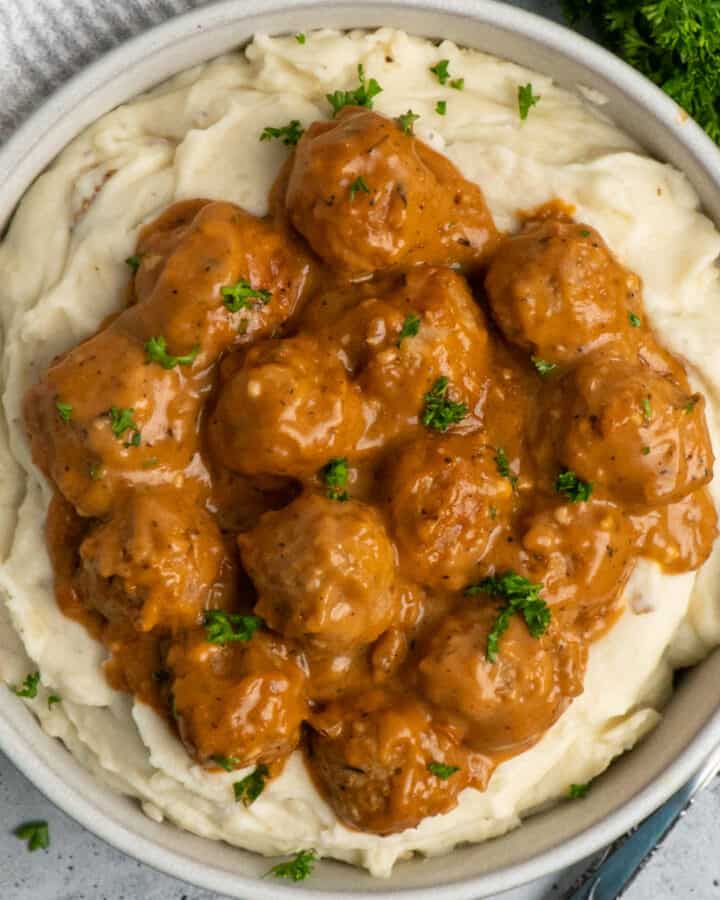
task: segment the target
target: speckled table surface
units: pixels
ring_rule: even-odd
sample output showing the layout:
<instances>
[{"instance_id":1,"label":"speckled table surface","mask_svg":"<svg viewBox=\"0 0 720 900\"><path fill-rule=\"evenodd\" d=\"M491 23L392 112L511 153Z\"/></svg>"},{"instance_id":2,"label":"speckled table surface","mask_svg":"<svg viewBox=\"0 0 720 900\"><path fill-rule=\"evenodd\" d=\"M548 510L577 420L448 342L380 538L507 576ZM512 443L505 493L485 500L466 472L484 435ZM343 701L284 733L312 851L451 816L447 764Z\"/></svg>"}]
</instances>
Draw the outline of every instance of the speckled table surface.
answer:
<instances>
[{"instance_id":1,"label":"speckled table surface","mask_svg":"<svg viewBox=\"0 0 720 900\"><path fill-rule=\"evenodd\" d=\"M0 898L6 900L220 900L219 895L200 890L157 872L129 858L100 841L55 808L0 753ZM148 27L186 9L203 5L204 0L0 0L0 143L59 82L73 71L143 27ZM720 804L720 781L716 780L688 812L627 892L625 900L691 900L720 900L720 863L716 835ZM557 900L582 868L582 864L571 871L560 873L502 896L495 900ZM51 843L49 850L29 854L11 832L19 823L33 819L46 819L50 825ZM66 35L71 33L71 49L47 54L27 51L47 22L58 22ZM561 20L560 3L553 0L514 0L513 4ZM66 30L73 16L83 27Z\"/></svg>"}]
</instances>

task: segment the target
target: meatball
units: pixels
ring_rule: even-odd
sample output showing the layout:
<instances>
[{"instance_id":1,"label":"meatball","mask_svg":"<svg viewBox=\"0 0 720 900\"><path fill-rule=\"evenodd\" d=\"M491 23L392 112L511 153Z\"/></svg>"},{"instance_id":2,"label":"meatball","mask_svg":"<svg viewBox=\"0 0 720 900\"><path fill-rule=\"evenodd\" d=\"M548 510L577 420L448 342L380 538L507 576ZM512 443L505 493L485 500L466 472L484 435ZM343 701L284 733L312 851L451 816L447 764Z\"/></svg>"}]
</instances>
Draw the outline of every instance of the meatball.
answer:
<instances>
[{"instance_id":1,"label":"meatball","mask_svg":"<svg viewBox=\"0 0 720 900\"><path fill-rule=\"evenodd\" d=\"M321 342L310 336L301 335L294 338L264 342L250 349L241 368L223 385L210 425L211 446L216 457L229 468L247 475L264 474L306 477L316 471L331 457L341 457L352 451L364 427L361 399L358 390L353 386L340 362L324 350Z\"/></svg>"},{"instance_id":2,"label":"meatball","mask_svg":"<svg viewBox=\"0 0 720 900\"><path fill-rule=\"evenodd\" d=\"M558 450L561 462L584 479L600 485L619 501L635 506L653 506L676 501L706 484L711 480L714 459L704 414L704 398L698 394L692 395L679 383L646 367L611 357L600 359L594 358L576 370L561 387L568 403L567 425Z\"/></svg>"},{"instance_id":3,"label":"meatball","mask_svg":"<svg viewBox=\"0 0 720 900\"><path fill-rule=\"evenodd\" d=\"M83 567L79 576L80 592L88 606L97 610L110 621L126 620L140 631L172 631L197 625L205 609L212 604L213 592L220 579L225 557L223 541L215 520L201 507L178 490L134 490L117 507L112 518L94 527L82 541L79 552Z\"/></svg>"},{"instance_id":4,"label":"meatball","mask_svg":"<svg viewBox=\"0 0 720 900\"><path fill-rule=\"evenodd\" d=\"M482 433L468 436L454 435L423 438L407 445L398 455L384 484L393 536L396 540L403 564L416 580L431 587L455 590L467 585L472 578L474 567L488 551L502 524L507 522L511 512L513 499L512 482L499 474L495 460L495 451L486 444Z\"/></svg>"},{"instance_id":5,"label":"meatball","mask_svg":"<svg viewBox=\"0 0 720 900\"><path fill-rule=\"evenodd\" d=\"M640 297L640 280L616 261L598 233L587 225L552 219L528 224L520 233L507 238L501 243L492 260L485 283L493 316L507 340L544 361L557 364L573 363L587 353L631 334L630 315L637 308Z\"/></svg>"},{"instance_id":6,"label":"meatball","mask_svg":"<svg viewBox=\"0 0 720 900\"><path fill-rule=\"evenodd\" d=\"M443 265L478 263L496 238L494 225L479 186L464 180L454 165L410 134L405 134L396 122L363 108L345 107L334 121L313 123L298 143L288 180L286 201L291 221L317 254L332 266L356 274L373 272L392 265L425 262Z\"/></svg>"},{"instance_id":7,"label":"meatball","mask_svg":"<svg viewBox=\"0 0 720 900\"><path fill-rule=\"evenodd\" d=\"M266 513L256 528L238 537L242 561L258 592L257 614L265 619L270 627L289 638L302 638L317 646L348 647L372 642L392 624L396 611L395 572L395 553L377 510L353 500L342 502L313 494L304 494L282 510Z\"/></svg>"},{"instance_id":8,"label":"meatball","mask_svg":"<svg viewBox=\"0 0 720 900\"><path fill-rule=\"evenodd\" d=\"M458 793L471 782L481 784L489 777L490 761L474 759L459 747L452 730L435 727L427 706L411 696L375 690L350 700L338 701L318 716L308 737L309 764L319 786L338 816L351 827L379 834L388 834L414 827L425 817L446 812L456 806ZM441 777L432 772L433 764L440 767Z\"/></svg>"},{"instance_id":9,"label":"meatball","mask_svg":"<svg viewBox=\"0 0 720 900\"><path fill-rule=\"evenodd\" d=\"M305 677L301 661L288 644L275 636L263 631L256 632L249 641L220 645L208 642L203 630L194 630L186 633L169 648L167 664L172 674L173 711L183 740L200 761L214 761L223 756L235 769L259 763L267 764L292 752L299 740L301 722L306 714Z\"/></svg>"},{"instance_id":10,"label":"meatball","mask_svg":"<svg viewBox=\"0 0 720 900\"><path fill-rule=\"evenodd\" d=\"M518 753L534 744L563 712L570 698L582 692L586 653L584 646L569 635L548 632L540 638L533 638L520 615L511 615L507 631L502 635L496 660L492 662L487 657L488 635L498 615L498 604L468 598L465 606L449 616L433 635L419 665L420 683L425 697L450 717L457 717L465 727L464 741L472 750L484 753Z\"/></svg>"}]
</instances>

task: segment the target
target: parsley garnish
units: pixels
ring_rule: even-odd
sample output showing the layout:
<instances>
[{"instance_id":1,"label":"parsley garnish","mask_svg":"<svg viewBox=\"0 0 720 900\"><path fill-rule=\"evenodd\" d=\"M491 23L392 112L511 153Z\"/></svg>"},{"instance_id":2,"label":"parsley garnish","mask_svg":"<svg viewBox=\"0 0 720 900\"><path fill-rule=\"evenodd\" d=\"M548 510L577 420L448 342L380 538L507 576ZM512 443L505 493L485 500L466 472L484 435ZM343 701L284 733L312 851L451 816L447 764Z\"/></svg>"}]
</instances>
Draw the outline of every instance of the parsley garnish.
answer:
<instances>
[{"instance_id":1,"label":"parsley garnish","mask_svg":"<svg viewBox=\"0 0 720 900\"><path fill-rule=\"evenodd\" d=\"M502 476L509 479L513 487L517 486L518 476L513 473L510 467L508 459L504 448L497 448L494 458L498 473Z\"/></svg>"},{"instance_id":2,"label":"parsley garnish","mask_svg":"<svg viewBox=\"0 0 720 900\"><path fill-rule=\"evenodd\" d=\"M341 502L346 502L349 498L348 492L345 489L348 478L348 462L347 458L332 458L320 471L320 476L327 488L327 497Z\"/></svg>"},{"instance_id":3,"label":"parsley garnish","mask_svg":"<svg viewBox=\"0 0 720 900\"><path fill-rule=\"evenodd\" d=\"M464 78L460 78L454 79L450 81L450 88L457 90L464 90Z\"/></svg>"},{"instance_id":4,"label":"parsley garnish","mask_svg":"<svg viewBox=\"0 0 720 900\"><path fill-rule=\"evenodd\" d=\"M261 305L267 305L270 301L272 296L271 292L267 290L253 289L250 283L246 280L241 279L236 284L225 286L221 288L221 293L225 307L231 312L236 312L244 308L252 308L254 304L250 303L250 299L259 300Z\"/></svg>"},{"instance_id":5,"label":"parsley garnish","mask_svg":"<svg viewBox=\"0 0 720 900\"><path fill-rule=\"evenodd\" d=\"M585 238L589 238L591 236L591 232L589 229L585 228L581 228L579 231L580 236Z\"/></svg>"},{"instance_id":6,"label":"parsley garnish","mask_svg":"<svg viewBox=\"0 0 720 900\"><path fill-rule=\"evenodd\" d=\"M73 408L71 404L62 402L58 399L55 404L55 405L59 418L65 423L69 423L72 417Z\"/></svg>"},{"instance_id":7,"label":"parsley garnish","mask_svg":"<svg viewBox=\"0 0 720 900\"><path fill-rule=\"evenodd\" d=\"M409 135L414 134L414 122L420 118L419 114L414 114L411 109L405 113L396 118L397 122L404 134Z\"/></svg>"},{"instance_id":8,"label":"parsley garnish","mask_svg":"<svg viewBox=\"0 0 720 900\"><path fill-rule=\"evenodd\" d=\"M48 709L52 708L53 705L61 701L61 696L54 694L48 695L47 701Z\"/></svg>"},{"instance_id":9,"label":"parsley garnish","mask_svg":"<svg viewBox=\"0 0 720 900\"><path fill-rule=\"evenodd\" d=\"M539 103L541 97L533 94L532 84L529 83L523 86L518 86L518 102L519 112L521 120L526 120L531 108Z\"/></svg>"},{"instance_id":10,"label":"parsley garnish","mask_svg":"<svg viewBox=\"0 0 720 900\"><path fill-rule=\"evenodd\" d=\"M131 408L119 408L113 405L109 412L112 433L118 439L122 438L126 431L133 430L133 434L129 442L125 442L125 447L136 446L140 445L141 434L134 420L134 410Z\"/></svg>"},{"instance_id":11,"label":"parsley garnish","mask_svg":"<svg viewBox=\"0 0 720 900\"><path fill-rule=\"evenodd\" d=\"M557 475L555 483L555 489L557 493L562 494L574 503L587 501L591 495L593 490L593 482L588 482L581 479L572 471L568 470L564 470Z\"/></svg>"},{"instance_id":12,"label":"parsley garnish","mask_svg":"<svg viewBox=\"0 0 720 900\"><path fill-rule=\"evenodd\" d=\"M276 877L281 878L285 878L297 882L301 881L307 878L312 872L317 855L315 850L301 850L295 855L293 859L285 863L281 863L271 868L266 874L272 874Z\"/></svg>"},{"instance_id":13,"label":"parsley garnish","mask_svg":"<svg viewBox=\"0 0 720 900\"><path fill-rule=\"evenodd\" d=\"M417 335L419 331L421 323L420 317L414 313L409 313L405 318L399 334L396 346L399 347L404 339L409 337L413 337Z\"/></svg>"},{"instance_id":14,"label":"parsley garnish","mask_svg":"<svg viewBox=\"0 0 720 900\"><path fill-rule=\"evenodd\" d=\"M36 820L24 824L15 829L14 834L17 838L27 842L27 847L28 851L33 852L38 849L48 850L50 844L49 827L47 821L41 820Z\"/></svg>"},{"instance_id":15,"label":"parsley garnish","mask_svg":"<svg viewBox=\"0 0 720 900\"><path fill-rule=\"evenodd\" d=\"M298 33L294 36L298 44L304 45L306 42L306 35L303 33Z\"/></svg>"},{"instance_id":16,"label":"parsley garnish","mask_svg":"<svg viewBox=\"0 0 720 900\"><path fill-rule=\"evenodd\" d=\"M447 398L449 382L447 377L441 376L435 382L429 391L424 396L424 407L421 417L422 424L437 431L444 432L452 425L464 419L468 413L468 409L465 403L452 401Z\"/></svg>"},{"instance_id":17,"label":"parsley garnish","mask_svg":"<svg viewBox=\"0 0 720 900\"><path fill-rule=\"evenodd\" d=\"M650 397L646 397L642 399L641 405L642 409L645 419L649 421L652 417L652 410Z\"/></svg>"},{"instance_id":18,"label":"parsley garnish","mask_svg":"<svg viewBox=\"0 0 720 900\"><path fill-rule=\"evenodd\" d=\"M274 127L266 126L260 135L259 141L267 141L275 139L282 139L282 143L287 146L292 146L296 145L302 136L304 131L299 120L292 120L286 126L280 127Z\"/></svg>"},{"instance_id":19,"label":"parsley garnish","mask_svg":"<svg viewBox=\"0 0 720 900\"><path fill-rule=\"evenodd\" d=\"M18 697L30 699L36 699L38 686L40 679L40 675L39 670L35 672L27 675L23 683L20 687L12 686L11 689Z\"/></svg>"},{"instance_id":20,"label":"parsley garnish","mask_svg":"<svg viewBox=\"0 0 720 900\"><path fill-rule=\"evenodd\" d=\"M259 764L249 775L233 784L234 796L236 801L241 801L245 807L249 807L258 798L265 788L265 783L269 773L268 767L263 764Z\"/></svg>"},{"instance_id":21,"label":"parsley garnish","mask_svg":"<svg viewBox=\"0 0 720 900\"><path fill-rule=\"evenodd\" d=\"M126 265L135 273L137 272L141 264L142 260L142 256L137 254L129 257L125 260Z\"/></svg>"},{"instance_id":22,"label":"parsley garnish","mask_svg":"<svg viewBox=\"0 0 720 900\"><path fill-rule=\"evenodd\" d=\"M148 361L157 363L167 370L171 369L178 365L188 366L193 364L200 350L199 345L195 345L188 354L180 356L174 356L167 353L167 346L165 338L161 336L156 336L149 339L144 346Z\"/></svg>"},{"instance_id":23,"label":"parsley garnish","mask_svg":"<svg viewBox=\"0 0 720 900\"><path fill-rule=\"evenodd\" d=\"M685 406L684 409L685 413L688 414L692 413L696 406L698 402L696 398L691 398Z\"/></svg>"},{"instance_id":24,"label":"parsley garnish","mask_svg":"<svg viewBox=\"0 0 720 900\"><path fill-rule=\"evenodd\" d=\"M441 100L436 103L435 110L438 115L445 116L447 109L447 101Z\"/></svg>"},{"instance_id":25,"label":"parsley garnish","mask_svg":"<svg viewBox=\"0 0 720 900\"><path fill-rule=\"evenodd\" d=\"M362 176L358 176L350 185L349 190L351 202L354 201L356 194L360 191L367 194L370 194L370 189Z\"/></svg>"},{"instance_id":26,"label":"parsley garnish","mask_svg":"<svg viewBox=\"0 0 720 900\"><path fill-rule=\"evenodd\" d=\"M636 328L641 325L641 319L634 313L630 312L628 315L629 322L631 326Z\"/></svg>"},{"instance_id":27,"label":"parsley garnish","mask_svg":"<svg viewBox=\"0 0 720 900\"><path fill-rule=\"evenodd\" d=\"M651 452L651 448L648 446L642 446L641 451L642 455L649 455Z\"/></svg>"},{"instance_id":28,"label":"parsley garnish","mask_svg":"<svg viewBox=\"0 0 720 900\"><path fill-rule=\"evenodd\" d=\"M215 754L209 758L217 765L226 771L230 772L240 765L240 761L238 758L230 756L226 756L219 754Z\"/></svg>"},{"instance_id":29,"label":"parsley garnish","mask_svg":"<svg viewBox=\"0 0 720 900\"><path fill-rule=\"evenodd\" d=\"M521 614L532 637L538 638L544 634L550 624L551 612L546 603L539 595L543 584L536 584L511 570L499 575L491 576L484 579L478 584L469 586L464 593L469 596L474 596L480 593L486 593L491 596L503 598L505 602L498 612L497 616L488 634L486 648L486 659L495 663L499 650L500 639L509 626L511 618L514 614Z\"/></svg>"},{"instance_id":30,"label":"parsley garnish","mask_svg":"<svg viewBox=\"0 0 720 900\"><path fill-rule=\"evenodd\" d=\"M449 59L444 59L439 61L436 65L430 68L430 72L436 75L438 81L442 86L448 81L449 75Z\"/></svg>"},{"instance_id":31,"label":"parsley garnish","mask_svg":"<svg viewBox=\"0 0 720 900\"><path fill-rule=\"evenodd\" d=\"M333 109L333 118L344 106L362 106L368 108L373 108L373 98L382 92L382 88L373 77L366 83L363 64L358 64L358 74L359 86L353 91L345 91L337 90L331 94L327 94L326 98Z\"/></svg>"},{"instance_id":32,"label":"parsley garnish","mask_svg":"<svg viewBox=\"0 0 720 900\"><path fill-rule=\"evenodd\" d=\"M264 622L259 616L229 613L221 610L207 610L204 615L203 623L206 629L207 642L223 645L229 642L242 641L249 641L257 630Z\"/></svg>"},{"instance_id":33,"label":"parsley garnish","mask_svg":"<svg viewBox=\"0 0 720 900\"><path fill-rule=\"evenodd\" d=\"M532 356L531 360L538 373L544 378L557 368L557 364L549 362L537 357Z\"/></svg>"},{"instance_id":34,"label":"parsley garnish","mask_svg":"<svg viewBox=\"0 0 720 900\"><path fill-rule=\"evenodd\" d=\"M585 784L571 784L568 792L571 799L578 799L583 798L587 794L591 786L590 782Z\"/></svg>"},{"instance_id":35,"label":"parsley garnish","mask_svg":"<svg viewBox=\"0 0 720 900\"><path fill-rule=\"evenodd\" d=\"M427 764L428 771L439 779L444 781L450 778L450 776L460 770L460 766L449 765L434 761L432 761Z\"/></svg>"}]
</instances>

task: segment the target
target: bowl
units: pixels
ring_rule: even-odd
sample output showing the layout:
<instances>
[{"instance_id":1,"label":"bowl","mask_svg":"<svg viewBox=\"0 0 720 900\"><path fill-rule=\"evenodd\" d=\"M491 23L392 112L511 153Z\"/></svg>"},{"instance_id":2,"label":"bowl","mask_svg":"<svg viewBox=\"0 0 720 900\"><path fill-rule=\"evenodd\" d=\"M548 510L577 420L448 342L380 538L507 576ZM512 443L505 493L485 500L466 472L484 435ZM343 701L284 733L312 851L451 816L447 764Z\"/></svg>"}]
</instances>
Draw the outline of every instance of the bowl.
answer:
<instances>
[{"instance_id":1,"label":"bowl","mask_svg":"<svg viewBox=\"0 0 720 900\"><path fill-rule=\"evenodd\" d=\"M720 650L683 677L660 725L643 743L612 766L582 803L562 804L532 817L519 830L484 844L456 849L451 855L399 864L390 880L375 880L365 873L331 861L320 862L308 884L288 885L259 879L269 866L266 859L147 819L135 801L110 792L77 763L62 744L46 735L26 707L7 690L0 690L0 747L25 775L57 805L91 831L123 851L163 871L207 889L250 900L322 895L330 900L394 895L414 900L466 900L493 895L573 863L608 844L655 809L686 781L720 739L720 712L716 709L720 666ZM606 96L605 112L653 155L684 170L698 191L707 213L720 224L720 151L675 103L623 62L578 35L526 12L489 0L426 0L344 3L340 0L226 0L174 19L125 44L80 73L39 109L0 151L0 227L8 221L18 200L36 177L74 136L110 109L177 72L243 44L255 32L283 33L323 28L394 26L425 37L442 37L507 58L550 75L566 88L588 87Z\"/></svg>"}]
</instances>

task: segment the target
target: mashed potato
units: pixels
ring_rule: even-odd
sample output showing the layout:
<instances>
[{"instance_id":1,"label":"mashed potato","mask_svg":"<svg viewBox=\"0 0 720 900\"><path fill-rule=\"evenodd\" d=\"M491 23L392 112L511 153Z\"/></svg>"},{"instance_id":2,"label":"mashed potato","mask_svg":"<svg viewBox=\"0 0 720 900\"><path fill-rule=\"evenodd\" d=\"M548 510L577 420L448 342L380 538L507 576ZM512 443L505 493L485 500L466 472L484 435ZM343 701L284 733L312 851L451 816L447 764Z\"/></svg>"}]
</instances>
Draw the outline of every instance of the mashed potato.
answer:
<instances>
[{"instance_id":1,"label":"mashed potato","mask_svg":"<svg viewBox=\"0 0 720 900\"><path fill-rule=\"evenodd\" d=\"M566 795L570 783L588 782L653 728L670 693L672 668L697 662L720 640L719 549L699 572L670 577L648 562L640 562L626 590L627 612L606 637L592 646L584 692L535 747L499 767L485 793L466 789L452 813L426 819L416 828L382 838L344 828L313 787L298 752L250 809L234 802L231 783L244 773L210 774L195 763L153 710L111 689L102 675L103 647L57 609L42 529L51 489L31 463L20 414L21 396L54 355L82 340L123 303L128 274L124 259L132 253L139 228L175 200L199 196L233 201L256 214L264 214L268 190L288 152L280 142L259 142L262 128L328 116L325 93L355 85L358 62L383 86L374 108L392 117L410 109L419 114L415 132L455 162L465 176L481 185L499 228L513 227L516 211L560 197L577 207L577 217L598 229L622 263L643 277L646 309L662 341L687 362L694 385L705 393L715 448L720 447L720 269L720 235L698 209L698 198L682 173L652 160L583 100L554 86L550 79L489 56L383 29L373 34L316 32L304 43L259 35L244 51L188 71L102 118L69 146L26 195L0 251L0 309L4 342L2 381L4 425L0 433L0 589L0 678L18 684L31 670L42 672L38 699L26 701L43 726L110 787L138 798L149 817L168 819L193 832L270 855L309 847L387 877L396 861L416 851L438 855L465 841L480 841L513 828L533 809ZM440 58L450 59L450 72L465 79L463 92L442 87L428 69ZM525 122L518 117L517 87L530 81L541 100ZM437 100L447 100L446 116L436 114ZM720 506L720 478L710 486ZM47 708L50 692L63 699Z\"/></svg>"}]
</instances>

